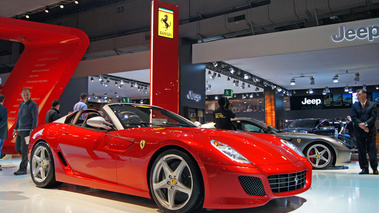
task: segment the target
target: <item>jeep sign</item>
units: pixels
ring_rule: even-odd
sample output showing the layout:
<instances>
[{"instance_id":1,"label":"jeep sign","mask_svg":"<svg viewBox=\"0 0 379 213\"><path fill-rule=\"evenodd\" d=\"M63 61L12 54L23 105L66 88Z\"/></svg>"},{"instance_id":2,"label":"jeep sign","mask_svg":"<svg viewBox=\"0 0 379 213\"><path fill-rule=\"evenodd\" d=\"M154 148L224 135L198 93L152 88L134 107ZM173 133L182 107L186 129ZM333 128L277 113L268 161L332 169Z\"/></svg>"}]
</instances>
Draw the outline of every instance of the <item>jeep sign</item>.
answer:
<instances>
[{"instance_id":1,"label":"jeep sign","mask_svg":"<svg viewBox=\"0 0 379 213\"><path fill-rule=\"evenodd\" d=\"M375 25L366 27L360 27L357 29L353 29L355 28L348 29L343 25L339 27L339 29L338 34L335 34L331 36L333 41L336 42L342 42L343 40L352 41L356 39L361 39L359 40L368 39L368 41L372 41L379 37L379 25Z\"/></svg>"},{"instance_id":2,"label":"jeep sign","mask_svg":"<svg viewBox=\"0 0 379 213\"><path fill-rule=\"evenodd\" d=\"M316 105L316 106L322 103L322 100L320 99L311 99L303 98L305 99L301 102L303 106L304 105Z\"/></svg>"}]
</instances>

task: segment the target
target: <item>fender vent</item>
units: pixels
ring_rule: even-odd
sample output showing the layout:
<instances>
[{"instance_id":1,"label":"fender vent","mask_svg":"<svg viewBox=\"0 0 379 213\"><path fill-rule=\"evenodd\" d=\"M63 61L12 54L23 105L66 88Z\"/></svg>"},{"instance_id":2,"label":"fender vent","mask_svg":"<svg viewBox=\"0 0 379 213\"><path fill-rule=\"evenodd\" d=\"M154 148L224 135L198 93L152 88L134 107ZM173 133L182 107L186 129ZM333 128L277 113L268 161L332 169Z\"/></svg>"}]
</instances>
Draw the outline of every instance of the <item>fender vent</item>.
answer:
<instances>
[{"instance_id":1,"label":"fender vent","mask_svg":"<svg viewBox=\"0 0 379 213\"><path fill-rule=\"evenodd\" d=\"M58 155L60 160L63 164L64 166L68 166L68 165L63 156L61 152L58 152Z\"/></svg>"}]
</instances>

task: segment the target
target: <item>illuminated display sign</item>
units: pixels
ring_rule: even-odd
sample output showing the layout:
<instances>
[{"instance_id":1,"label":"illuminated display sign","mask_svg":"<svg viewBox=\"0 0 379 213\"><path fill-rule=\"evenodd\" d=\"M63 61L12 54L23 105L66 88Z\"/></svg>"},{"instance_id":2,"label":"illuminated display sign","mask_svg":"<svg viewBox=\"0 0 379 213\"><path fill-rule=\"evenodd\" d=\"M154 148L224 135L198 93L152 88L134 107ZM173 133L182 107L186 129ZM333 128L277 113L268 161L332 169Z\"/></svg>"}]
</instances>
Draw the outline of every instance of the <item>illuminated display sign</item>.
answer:
<instances>
[{"instance_id":1,"label":"illuminated display sign","mask_svg":"<svg viewBox=\"0 0 379 213\"><path fill-rule=\"evenodd\" d=\"M224 89L224 96L227 97L233 97L233 90L231 89Z\"/></svg>"},{"instance_id":2,"label":"illuminated display sign","mask_svg":"<svg viewBox=\"0 0 379 213\"><path fill-rule=\"evenodd\" d=\"M195 102L200 102L201 98L201 95L199 94L194 93L193 91L189 91L189 93L187 95L187 99L197 101Z\"/></svg>"},{"instance_id":3,"label":"illuminated display sign","mask_svg":"<svg viewBox=\"0 0 379 213\"><path fill-rule=\"evenodd\" d=\"M158 10L158 21L159 19L158 26L158 36L169 38L174 38L174 14L172 10L170 10L159 7Z\"/></svg>"},{"instance_id":4,"label":"illuminated display sign","mask_svg":"<svg viewBox=\"0 0 379 213\"><path fill-rule=\"evenodd\" d=\"M335 34L331 36L333 41L336 42L341 42L345 40L350 41L352 41L356 39L365 40L363 39L368 39L368 41L372 41L379 37L379 25L374 25L366 27L360 27L356 29L352 28L348 29L343 25L339 27L338 34Z\"/></svg>"},{"instance_id":5,"label":"illuminated display sign","mask_svg":"<svg viewBox=\"0 0 379 213\"><path fill-rule=\"evenodd\" d=\"M322 100L320 99L307 99L306 96L302 102L301 100L301 104L304 105L316 105L316 106L322 103Z\"/></svg>"}]
</instances>

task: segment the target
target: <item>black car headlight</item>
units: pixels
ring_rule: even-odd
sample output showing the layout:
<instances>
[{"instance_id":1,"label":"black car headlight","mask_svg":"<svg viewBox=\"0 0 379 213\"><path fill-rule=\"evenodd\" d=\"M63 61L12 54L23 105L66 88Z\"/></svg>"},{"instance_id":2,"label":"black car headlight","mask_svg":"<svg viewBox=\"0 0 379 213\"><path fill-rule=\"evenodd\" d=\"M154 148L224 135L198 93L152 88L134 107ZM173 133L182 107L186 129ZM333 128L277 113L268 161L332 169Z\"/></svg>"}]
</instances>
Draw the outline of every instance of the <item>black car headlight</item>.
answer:
<instances>
[{"instance_id":1,"label":"black car headlight","mask_svg":"<svg viewBox=\"0 0 379 213\"><path fill-rule=\"evenodd\" d=\"M297 147L293 144L285 140L281 139L281 142L285 145L290 148L298 154L303 157L305 157L305 156L298 147Z\"/></svg>"},{"instance_id":2,"label":"black car headlight","mask_svg":"<svg viewBox=\"0 0 379 213\"><path fill-rule=\"evenodd\" d=\"M210 143L218 150L228 157L234 161L238 161L236 162L251 164L251 162L241 154L233 148L230 146L223 143L219 142L215 140L211 140Z\"/></svg>"}]
</instances>

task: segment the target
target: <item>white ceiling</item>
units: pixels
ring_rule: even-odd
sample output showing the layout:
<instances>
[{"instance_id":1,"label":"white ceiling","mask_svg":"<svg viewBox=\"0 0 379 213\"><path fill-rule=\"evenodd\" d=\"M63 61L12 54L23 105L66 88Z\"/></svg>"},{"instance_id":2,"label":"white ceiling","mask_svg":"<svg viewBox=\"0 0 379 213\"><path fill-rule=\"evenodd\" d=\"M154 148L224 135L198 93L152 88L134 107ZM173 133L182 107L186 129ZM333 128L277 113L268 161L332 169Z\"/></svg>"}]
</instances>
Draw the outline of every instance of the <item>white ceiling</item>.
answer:
<instances>
[{"instance_id":1,"label":"white ceiling","mask_svg":"<svg viewBox=\"0 0 379 213\"><path fill-rule=\"evenodd\" d=\"M224 61L225 62L268 80L289 90L314 88L337 87L369 85L379 85L379 44L367 45L316 51L303 52L288 54L249 58ZM347 71L352 74L345 74L339 75L339 83L333 83L332 79L335 74L344 73ZM315 85L310 85L310 77L298 78L302 74L306 76L313 76L315 80ZM360 75L360 81L354 83L354 78L357 71ZM296 85L292 86L290 83L292 77L296 77Z\"/></svg>"}]
</instances>

